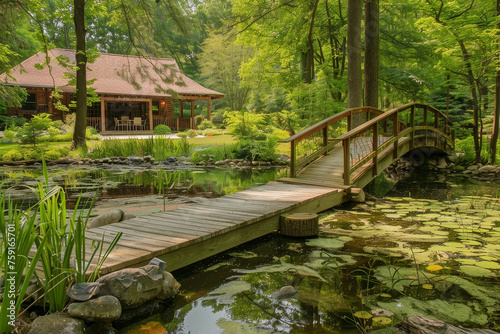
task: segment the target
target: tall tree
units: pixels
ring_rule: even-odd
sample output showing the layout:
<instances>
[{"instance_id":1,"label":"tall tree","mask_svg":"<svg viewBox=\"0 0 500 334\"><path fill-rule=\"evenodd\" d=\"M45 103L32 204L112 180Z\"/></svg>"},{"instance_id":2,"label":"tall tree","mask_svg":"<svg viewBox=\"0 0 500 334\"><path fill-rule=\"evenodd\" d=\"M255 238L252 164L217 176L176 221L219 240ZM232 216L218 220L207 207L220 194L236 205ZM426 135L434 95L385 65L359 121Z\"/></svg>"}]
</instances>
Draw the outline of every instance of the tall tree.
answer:
<instances>
[{"instance_id":1,"label":"tall tree","mask_svg":"<svg viewBox=\"0 0 500 334\"><path fill-rule=\"evenodd\" d=\"M348 108L362 107L362 71L361 66L362 62L361 35L361 31L362 9L361 0L348 0L347 28L348 76L348 100L347 104ZM353 120L352 126L355 127L361 124L366 120L363 114L356 114Z\"/></svg>"},{"instance_id":2,"label":"tall tree","mask_svg":"<svg viewBox=\"0 0 500 334\"><path fill-rule=\"evenodd\" d=\"M378 86L379 64L379 0L365 0L365 46L364 69L364 94L365 98L364 105L378 108Z\"/></svg>"},{"instance_id":3,"label":"tall tree","mask_svg":"<svg viewBox=\"0 0 500 334\"><path fill-rule=\"evenodd\" d=\"M494 113L492 134L490 142L490 159L492 164L496 164L496 158L499 127L500 117L500 72L499 68L500 64L500 52L499 48L500 36L500 22L498 19L500 16L500 0L497 0L496 5L497 27L496 52L496 59L495 82L495 94Z\"/></svg>"},{"instance_id":4,"label":"tall tree","mask_svg":"<svg viewBox=\"0 0 500 334\"><path fill-rule=\"evenodd\" d=\"M76 73L76 115L75 126L72 145L73 148L86 148L85 131L86 133L87 103L87 78L86 73L87 61L86 38L85 15L85 0L74 0L74 11L73 15L75 27L76 41L76 64L77 68Z\"/></svg>"}]
</instances>

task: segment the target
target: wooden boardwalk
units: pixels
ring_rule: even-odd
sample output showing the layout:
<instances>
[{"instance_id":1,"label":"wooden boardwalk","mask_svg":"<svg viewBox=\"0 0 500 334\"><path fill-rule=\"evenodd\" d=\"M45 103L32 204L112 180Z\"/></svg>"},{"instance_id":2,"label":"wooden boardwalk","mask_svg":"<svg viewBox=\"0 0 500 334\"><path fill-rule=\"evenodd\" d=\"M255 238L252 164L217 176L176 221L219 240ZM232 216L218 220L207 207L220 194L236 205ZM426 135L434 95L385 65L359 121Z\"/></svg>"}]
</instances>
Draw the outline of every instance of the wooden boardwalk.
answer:
<instances>
[{"instance_id":1,"label":"wooden boardwalk","mask_svg":"<svg viewBox=\"0 0 500 334\"><path fill-rule=\"evenodd\" d=\"M167 270L172 271L278 230L280 217L283 213L302 212L320 212L337 205L347 200L343 188L335 188L272 182L265 185L215 199L208 199L203 203L181 207L171 211L165 211L136 218L102 227L89 229L87 233L87 241L89 245L94 241L101 241L103 237L106 247L118 232L123 233L117 245L105 262L101 272L105 273L132 266L139 266L145 264L155 256L167 262Z\"/></svg>"}]
</instances>

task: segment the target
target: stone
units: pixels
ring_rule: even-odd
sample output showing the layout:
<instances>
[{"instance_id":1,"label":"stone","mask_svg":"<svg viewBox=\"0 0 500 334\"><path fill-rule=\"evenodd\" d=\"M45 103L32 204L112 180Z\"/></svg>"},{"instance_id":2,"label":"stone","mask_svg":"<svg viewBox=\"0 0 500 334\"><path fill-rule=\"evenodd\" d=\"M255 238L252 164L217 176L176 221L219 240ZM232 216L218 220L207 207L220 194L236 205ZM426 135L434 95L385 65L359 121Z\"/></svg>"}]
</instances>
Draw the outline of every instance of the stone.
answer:
<instances>
[{"instance_id":1,"label":"stone","mask_svg":"<svg viewBox=\"0 0 500 334\"><path fill-rule=\"evenodd\" d=\"M120 302L124 310L134 308L156 297L162 289L163 285L163 279L161 270L158 266L150 265L139 268L127 268L106 275L98 279L97 282L102 284L101 288L100 295L111 295L116 297Z\"/></svg>"},{"instance_id":2,"label":"stone","mask_svg":"<svg viewBox=\"0 0 500 334\"><path fill-rule=\"evenodd\" d=\"M221 166L226 164L225 161L221 160L215 162L215 166Z\"/></svg>"},{"instance_id":3,"label":"stone","mask_svg":"<svg viewBox=\"0 0 500 334\"><path fill-rule=\"evenodd\" d=\"M165 309L165 303L161 302L157 300L151 300L141 305L136 308L128 310L122 310L122 313L119 319L113 322L115 324L119 324L119 325L131 323L130 322L135 319L144 319L149 317L153 314L157 314L161 312Z\"/></svg>"},{"instance_id":4,"label":"stone","mask_svg":"<svg viewBox=\"0 0 500 334\"><path fill-rule=\"evenodd\" d=\"M166 266L166 262L162 260L155 257L156 258L151 259L151 261L147 264L149 265L153 265L158 266L161 272L163 272L165 270Z\"/></svg>"},{"instance_id":5,"label":"stone","mask_svg":"<svg viewBox=\"0 0 500 334\"><path fill-rule=\"evenodd\" d=\"M478 168L478 172L481 173L495 173L497 169L497 167L492 165L487 165L480 168Z\"/></svg>"},{"instance_id":6,"label":"stone","mask_svg":"<svg viewBox=\"0 0 500 334\"><path fill-rule=\"evenodd\" d=\"M69 315L57 313L53 313L45 316L38 317L33 321L32 326L28 334L78 334L85 333L85 324L84 320L70 317Z\"/></svg>"},{"instance_id":7,"label":"stone","mask_svg":"<svg viewBox=\"0 0 500 334\"><path fill-rule=\"evenodd\" d=\"M121 220L122 221L132 219L138 217L135 214L125 211Z\"/></svg>"},{"instance_id":8,"label":"stone","mask_svg":"<svg viewBox=\"0 0 500 334\"><path fill-rule=\"evenodd\" d=\"M445 169L447 168L447 164L446 159L447 158L443 157L439 159L436 167L439 169Z\"/></svg>"},{"instance_id":9,"label":"stone","mask_svg":"<svg viewBox=\"0 0 500 334\"><path fill-rule=\"evenodd\" d=\"M180 290L180 283L174 278L172 274L166 271L163 271L162 275L163 279L163 282L162 289L158 295L158 299L163 300L174 298L179 292Z\"/></svg>"},{"instance_id":10,"label":"stone","mask_svg":"<svg viewBox=\"0 0 500 334\"><path fill-rule=\"evenodd\" d=\"M446 157L449 162L454 163L456 162L457 158L455 155L449 155Z\"/></svg>"},{"instance_id":11,"label":"stone","mask_svg":"<svg viewBox=\"0 0 500 334\"><path fill-rule=\"evenodd\" d=\"M95 282L87 282L83 283L79 283L73 284L69 290L68 290L67 294L71 299L79 301L84 301L88 300L99 293L100 288L100 284Z\"/></svg>"},{"instance_id":12,"label":"stone","mask_svg":"<svg viewBox=\"0 0 500 334\"><path fill-rule=\"evenodd\" d=\"M68 314L73 317L91 321L102 322L110 322L116 320L121 316L122 310L120 302L115 296L106 295L97 298L82 302L77 302L71 303L68 307Z\"/></svg>"},{"instance_id":13,"label":"stone","mask_svg":"<svg viewBox=\"0 0 500 334\"><path fill-rule=\"evenodd\" d=\"M120 209L112 209L102 213L98 216L91 219L89 221L87 225L87 228L91 228L103 226L119 222L121 221L124 215L124 212Z\"/></svg>"}]
</instances>

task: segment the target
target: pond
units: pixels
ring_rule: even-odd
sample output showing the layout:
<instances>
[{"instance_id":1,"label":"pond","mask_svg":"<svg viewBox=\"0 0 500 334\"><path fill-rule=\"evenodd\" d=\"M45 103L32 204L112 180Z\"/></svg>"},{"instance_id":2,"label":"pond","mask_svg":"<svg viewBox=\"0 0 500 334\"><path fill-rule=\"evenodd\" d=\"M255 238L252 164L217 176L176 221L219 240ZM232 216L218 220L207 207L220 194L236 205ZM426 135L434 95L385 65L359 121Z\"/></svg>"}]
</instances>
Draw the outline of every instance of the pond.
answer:
<instances>
[{"instance_id":1,"label":"pond","mask_svg":"<svg viewBox=\"0 0 500 334\"><path fill-rule=\"evenodd\" d=\"M498 187L492 184L469 184L460 179L443 180L440 175L420 175L426 179L419 178L403 181L386 197L369 200L365 203L344 205L320 214L321 237L303 240L272 235L254 241L173 273L181 284L181 291L172 305L158 305L159 309L151 316L119 329L122 334L145 333L232 333L357 333L375 329L387 330L400 319L416 314L421 314L466 327L500 329L500 284L500 207ZM435 186L419 192L426 182Z\"/></svg>"},{"instance_id":2,"label":"pond","mask_svg":"<svg viewBox=\"0 0 500 334\"><path fill-rule=\"evenodd\" d=\"M169 169L160 167L122 166L109 165L104 167L82 166L55 166L49 167L49 185L60 185L66 192L68 208L73 208L79 195L86 199L96 197L97 207L103 201L114 199L124 199L151 196L160 199L164 198L168 200L179 198L184 201L191 197L203 197L207 198L218 197L261 185L285 175L286 171L278 168L252 169L194 168ZM36 203L36 196L33 190L40 183L44 182L43 172L40 166L28 168L26 166L22 168L0 168L0 180L3 189L8 189L7 194L18 206L27 207Z\"/></svg>"}]
</instances>

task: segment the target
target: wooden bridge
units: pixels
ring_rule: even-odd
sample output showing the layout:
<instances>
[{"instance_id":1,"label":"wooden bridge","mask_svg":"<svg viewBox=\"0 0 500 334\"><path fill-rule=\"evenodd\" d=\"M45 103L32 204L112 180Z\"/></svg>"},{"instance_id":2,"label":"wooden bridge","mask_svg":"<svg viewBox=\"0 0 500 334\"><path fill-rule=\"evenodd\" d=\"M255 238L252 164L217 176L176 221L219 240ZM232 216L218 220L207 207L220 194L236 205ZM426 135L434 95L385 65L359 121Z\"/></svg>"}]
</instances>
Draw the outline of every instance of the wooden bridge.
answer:
<instances>
[{"instance_id":1,"label":"wooden bridge","mask_svg":"<svg viewBox=\"0 0 500 334\"><path fill-rule=\"evenodd\" d=\"M419 147L433 147L449 153L453 148L450 120L437 110L427 105L413 103L387 111L366 107L347 110L326 119L284 140L291 143L291 164L289 177L255 188L197 204L132 219L87 231L88 243L104 240L106 247L119 232L124 233L102 268L103 273L117 270L126 267L143 265L155 256L167 262L167 270L173 271L259 237L278 230L281 214L297 212L320 212L349 200L356 189L364 187L380 172L402 155ZM353 118L356 114L365 115L368 120L356 128L352 128Z\"/></svg>"}]
</instances>

